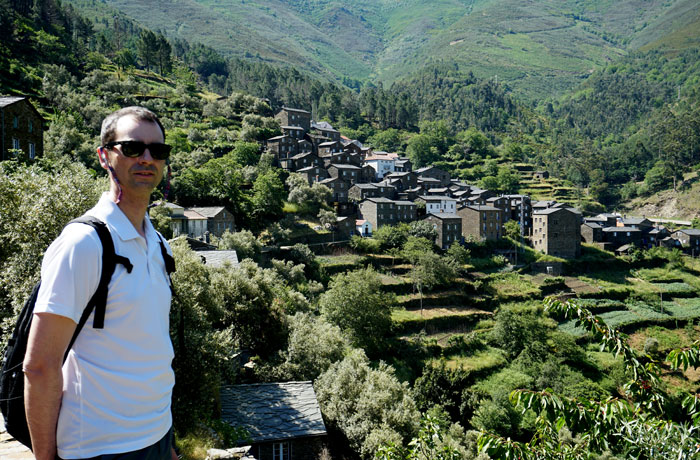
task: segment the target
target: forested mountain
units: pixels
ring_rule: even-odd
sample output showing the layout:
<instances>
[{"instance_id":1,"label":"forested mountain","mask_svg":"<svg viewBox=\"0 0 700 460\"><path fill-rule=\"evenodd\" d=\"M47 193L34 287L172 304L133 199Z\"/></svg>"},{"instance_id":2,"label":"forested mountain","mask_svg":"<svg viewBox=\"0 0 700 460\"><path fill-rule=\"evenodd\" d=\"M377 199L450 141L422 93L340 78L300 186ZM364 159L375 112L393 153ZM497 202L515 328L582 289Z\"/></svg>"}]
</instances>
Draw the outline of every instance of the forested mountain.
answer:
<instances>
[{"instance_id":1,"label":"forested mountain","mask_svg":"<svg viewBox=\"0 0 700 460\"><path fill-rule=\"evenodd\" d=\"M225 55L293 66L327 80L355 80L391 83L410 75L428 63L436 61L455 62L482 78L497 75L518 93L530 97L541 97L564 91L597 69L640 47L689 46L693 43L680 43L682 37L697 37L697 4L692 0L628 0L612 2L565 0L544 3L513 0L351 0L264 0L253 2L242 0L214 1L210 0L148 1L116 0L70 0L89 15L99 15L101 2L114 8L173 39L179 38L208 45ZM678 34L672 45L666 41L669 34Z\"/></svg>"}]
</instances>

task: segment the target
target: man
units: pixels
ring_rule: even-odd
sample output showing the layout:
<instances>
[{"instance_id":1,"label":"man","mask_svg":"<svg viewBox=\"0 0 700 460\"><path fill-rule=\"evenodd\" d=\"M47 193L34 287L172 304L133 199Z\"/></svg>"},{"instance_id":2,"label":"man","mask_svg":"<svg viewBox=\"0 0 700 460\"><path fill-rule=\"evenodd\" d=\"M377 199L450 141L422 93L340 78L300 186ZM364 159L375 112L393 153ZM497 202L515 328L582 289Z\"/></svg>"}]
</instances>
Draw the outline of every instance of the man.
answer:
<instances>
[{"instance_id":1,"label":"man","mask_svg":"<svg viewBox=\"0 0 700 460\"><path fill-rule=\"evenodd\" d=\"M82 312L98 285L102 262L102 245L93 227L77 223L69 225L47 250L42 265L42 283L36 304L23 368L25 375L25 405L34 453L38 460L101 458L125 460L177 458L171 445L172 418L170 408L174 376L171 365L173 350L169 335L169 312L171 295L158 235L146 215L151 193L160 182L170 148L164 144L164 129L155 114L142 107L128 107L109 115L103 122L98 153L100 163L110 175L110 189L87 214L103 220L109 228L117 254L128 258L133 266L130 273L119 263L110 282L103 329L94 329L90 318L78 336L64 364L63 357Z\"/></svg>"}]
</instances>

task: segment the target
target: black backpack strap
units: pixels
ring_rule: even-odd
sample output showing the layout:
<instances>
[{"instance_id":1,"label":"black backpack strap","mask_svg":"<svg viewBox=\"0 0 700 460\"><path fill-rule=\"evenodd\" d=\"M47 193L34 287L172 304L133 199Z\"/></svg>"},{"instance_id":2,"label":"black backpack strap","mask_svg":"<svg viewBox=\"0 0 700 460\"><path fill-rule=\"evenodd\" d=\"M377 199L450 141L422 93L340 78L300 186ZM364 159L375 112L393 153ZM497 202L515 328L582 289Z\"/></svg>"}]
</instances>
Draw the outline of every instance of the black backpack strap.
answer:
<instances>
[{"instance_id":1,"label":"black backpack strap","mask_svg":"<svg viewBox=\"0 0 700 460\"><path fill-rule=\"evenodd\" d=\"M162 236L158 232L159 241L161 252L163 258L168 279L171 292L174 297L175 293L174 288L172 281L172 275L176 270L175 261L173 257L168 253Z\"/></svg>"},{"instance_id":2,"label":"black backpack strap","mask_svg":"<svg viewBox=\"0 0 700 460\"><path fill-rule=\"evenodd\" d=\"M175 261L173 257L168 253L162 236L158 233L161 252L164 262L171 292L173 300L179 300L176 294L172 280L172 275L176 270ZM185 333L184 332L184 316L182 307L180 305L178 331L178 339L181 356L184 356Z\"/></svg>"},{"instance_id":3,"label":"black backpack strap","mask_svg":"<svg viewBox=\"0 0 700 460\"><path fill-rule=\"evenodd\" d=\"M95 229L101 242L103 250L102 255L102 267L101 274L97 289L89 301L83 312L69 344L64 357L64 362L78 335L86 323L93 310L95 310L93 323L93 327L99 329L104 328L104 321L107 299L108 287L116 267L117 263L123 264L130 274L133 267L128 258L116 255L113 241L109 230L104 222L92 216L83 216L70 222L71 223L81 223L89 225Z\"/></svg>"}]
</instances>

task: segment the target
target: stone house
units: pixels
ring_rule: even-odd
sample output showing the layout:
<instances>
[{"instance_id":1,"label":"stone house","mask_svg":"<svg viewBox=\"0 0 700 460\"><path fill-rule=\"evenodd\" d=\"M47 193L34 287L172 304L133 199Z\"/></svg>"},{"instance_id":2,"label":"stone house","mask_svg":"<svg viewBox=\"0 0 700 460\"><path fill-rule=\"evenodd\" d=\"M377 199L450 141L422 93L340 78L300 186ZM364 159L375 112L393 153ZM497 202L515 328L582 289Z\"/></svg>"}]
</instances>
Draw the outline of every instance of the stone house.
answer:
<instances>
[{"instance_id":1,"label":"stone house","mask_svg":"<svg viewBox=\"0 0 700 460\"><path fill-rule=\"evenodd\" d=\"M514 220L520 223L521 221L521 212L522 214L522 226L524 230L524 235L529 236L532 234L532 211L531 200L529 196L516 194L514 195L505 195L510 201L510 210L511 208L510 220Z\"/></svg>"},{"instance_id":2,"label":"stone house","mask_svg":"<svg viewBox=\"0 0 700 460\"><path fill-rule=\"evenodd\" d=\"M398 172L408 172L412 171L412 163L409 159L400 157L400 158L395 161L395 171Z\"/></svg>"},{"instance_id":3,"label":"stone house","mask_svg":"<svg viewBox=\"0 0 700 460\"><path fill-rule=\"evenodd\" d=\"M604 241L603 228L600 224L592 222L584 222L581 226L581 234L583 241L590 244Z\"/></svg>"},{"instance_id":4,"label":"stone house","mask_svg":"<svg viewBox=\"0 0 700 460\"><path fill-rule=\"evenodd\" d=\"M44 119L28 99L24 97L0 96L0 161L10 159L12 155L9 150L20 150L30 159L34 159L43 155L43 131Z\"/></svg>"},{"instance_id":5,"label":"stone house","mask_svg":"<svg viewBox=\"0 0 700 460\"><path fill-rule=\"evenodd\" d=\"M328 123L323 121L319 122L311 121L311 129L314 130L323 136L333 141L341 141L341 137L340 132L336 130Z\"/></svg>"},{"instance_id":6,"label":"stone house","mask_svg":"<svg viewBox=\"0 0 700 460\"><path fill-rule=\"evenodd\" d=\"M460 207L457 211L457 215L462 219L462 233L465 238L470 236L478 241L487 240L496 240L503 237L503 211L492 206L482 205L468 205Z\"/></svg>"},{"instance_id":7,"label":"stone house","mask_svg":"<svg viewBox=\"0 0 700 460\"><path fill-rule=\"evenodd\" d=\"M327 141L319 144L318 147L318 153L319 157L324 157L331 156L331 154L336 153L342 152L342 144L338 141Z\"/></svg>"},{"instance_id":8,"label":"stone house","mask_svg":"<svg viewBox=\"0 0 700 460\"><path fill-rule=\"evenodd\" d=\"M596 223L602 226L603 228L608 227L616 226L618 220L620 216L616 214L602 213L592 217L588 217L584 218L584 222L589 222Z\"/></svg>"},{"instance_id":9,"label":"stone house","mask_svg":"<svg viewBox=\"0 0 700 460\"><path fill-rule=\"evenodd\" d=\"M359 141L353 140L346 140L343 138L341 138L341 142L343 145L343 151L348 153L355 154L361 157L362 151L362 146Z\"/></svg>"},{"instance_id":10,"label":"stone house","mask_svg":"<svg viewBox=\"0 0 700 460\"><path fill-rule=\"evenodd\" d=\"M359 202L364 200L368 198L373 198L381 196L379 190L374 184L369 183L365 184L363 183L359 183L351 186L348 192L348 196L350 201Z\"/></svg>"},{"instance_id":11,"label":"stone house","mask_svg":"<svg viewBox=\"0 0 700 460\"><path fill-rule=\"evenodd\" d=\"M388 180L390 184L394 185L399 192L417 187L418 186L417 177L415 173L409 171L407 172L395 172L388 174L385 178L385 180Z\"/></svg>"},{"instance_id":12,"label":"stone house","mask_svg":"<svg viewBox=\"0 0 700 460\"><path fill-rule=\"evenodd\" d=\"M642 246L642 231L637 228L612 226L614 227L607 227L603 228L604 241L611 243L613 247L617 248L626 244L632 244L636 246Z\"/></svg>"},{"instance_id":13,"label":"stone house","mask_svg":"<svg viewBox=\"0 0 700 460\"><path fill-rule=\"evenodd\" d=\"M290 167L289 170L293 171L297 171L303 168L311 166L321 166L321 161L319 157L310 152L302 152L290 158L287 163Z\"/></svg>"},{"instance_id":14,"label":"stone house","mask_svg":"<svg viewBox=\"0 0 700 460\"><path fill-rule=\"evenodd\" d=\"M291 166L290 158L298 154L298 144L297 140L287 135L282 135L271 138L266 141L267 150L273 154L282 168L288 170Z\"/></svg>"},{"instance_id":15,"label":"stone house","mask_svg":"<svg viewBox=\"0 0 700 460\"><path fill-rule=\"evenodd\" d=\"M411 201L401 200L394 201L396 209L397 220L400 222L411 222L417 220L417 205Z\"/></svg>"},{"instance_id":16,"label":"stone house","mask_svg":"<svg viewBox=\"0 0 700 460\"><path fill-rule=\"evenodd\" d=\"M326 169L322 167L318 166L310 166L297 170L296 172L304 176L307 180L310 186L311 185L316 182L320 182L329 178L330 177Z\"/></svg>"},{"instance_id":17,"label":"stone house","mask_svg":"<svg viewBox=\"0 0 700 460\"><path fill-rule=\"evenodd\" d=\"M436 230L438 234L437 238L435 242L441 249L446 249L456 242L462 241L462 218L456 214L441 213L439 214L427 214L422 220L429 222Z\"/></svg>"},{"instance_id":18,"label":"stone house","mask_svg":"<svg viewBox=\"0 0 700 460\"><path fill-rule=\"evenodd\" d=\"M331 177L338 177L348 182L351 186L359 182L361 170L362 169L354 165L346 164L332 164L326 169Z\"/></svg>"},{"instance_id":19,"label":"stone house","mask_svg":"<svg viewBox=\"0 0 700 460\"><path fill-rule=\"evenodd\" d=\"M298 140L303 140L305 133L303 128L299 126L281 126L281 131L282 129L283 134Z\"/></svg>"},{"instance_id":20,"label":"stone house","mask_svg":"<svg viewBox=\"0 0 700 460\"><path fill-rule=\"evenodd\" d=\"M491 197L486 199L486 205L492 206L497 208L503 210L503 221L504 223L510 220L511 212L510 201L507 197L501 196Z\"/></svg>"},{"instance_id":21,"label":"stone house","mask_svg":"<svg viewBox=\"0 0 700 460\"><path fill-rule=\"evenodd\" d=\"M355 226L356 216L338 216L335 226L339 236L349 238L355 233Z\"/></svg>"},{"instance_id":22,"label":"stone house","mask_svg":"<svg viewBox=\"0 0 700 460\"><path fill-rule=\"evenodd\" d=\"M185 208L183 213L185 218L186 232L184 227L177 231L185 234L195 238L205 237L207 233L219 237L226 231L235 232L235 226L234 216L223 207L192 207Z\"/></svg>"},{"instance_id":23,"label":"stone house","mask_svg":"<svg viewBox=\"0 0 700 460\"><path fill-rule=\"evenodd\" d=\"M332 192L331 201L339 203L346 203L348 200L348 191L349 187L346 181L339 177L329 177L329 178L319 181L319 183L326 186L330 188Z\"/></svg>"},{"instance_id":24,"label":"stone house","mask_svg":"<svg viewBox=\"0 0 700 460\"><path fill-rule=\"evenodd\" d=\"M700 254L700 230L696 229L681 229L671 234L671 237L679 241L684 251L691 253L694 255Z\"/></svg>"},{"instance_id":25,"label":"stone house","mask_svg":"<svg viewBox=\"0 0 700 460\"><path fill-rule=\"evenodd\" d=\"M234 427L242 427L248 434L248 439L239 440L240 444L252 445L250 452L257 460L317 460L326 440L327 433L316 396L311 381L297 382L230 385L222 386L220 390L221 410L221 420Z\"/></svg>"},{"instance_id":26,"label":"stone house","mask_svg":"<svg viewBox=\"0 0 700 460\"><path fill-rule=\"evenodd\" d=\"M544 180L549 178L549 173L546 171L535 171L533 175L533 179L538 180Z\"/></svg>"},{"instance_id":27,"label":"stone house","mask_svg":"<svg viewBox=\"0 0 700 460\"><path fill-rule=\"evenodd\" d=\"M311 113L304 110L294 108L282 107L281 111L274 116L279 121L281 126L297 126L302 128L304 132L309 132L311 128Z\"/></svg>"},{"instance_id":28,"label":"stone house","mask_svg":"<svg viewBox=\"0 0 700 460\"><path fill-rule=\"evenodd\" d=\"M359 169L361 163L358 157L347 152L336 152L324 157L324 162L327 168L331 164L350 164L358 167Z\"/></svg>"},{"instance_id":29,"label":"stone house","mask_svg":"<svg viewBox=\"0 0 700 460\"><path fill-rule=\"evenodd\" d=\"M582 221L580 212L571 208L549 208L533 211L533 228L532 241L535 249L549 255L564 258L575 258L581 255L581 225Z\"/></svg>"},{"instance_id":30,"label":"stone house","mask_svg":"<svg viewBox=\"0 0 700 460\"><path fill-rule=\"evenodd\" d=\"M371 223L373 230L385 225L395 225L398 221L396 206L396 203L392 200L382 197L377 198L369 198L359 203L358 208L358 214L360 218Z\"/></svg>"},{"instance_id":31,"label":"stone house","mask_svg":"<svg viewBox=\"0 0 700 460\"><path fill-rule=\"evenodd\" d=\"M423 178L427 177L439 180L442 187L448 187L451 183L451 177L449 173L445 171L435 167L431 166L427 166L422 168L417 169L413 172L415 172L419 178Z\"/></svg>"},{"instance_id":32,"label":"stone house","mask_svg":"<svg viewBox=\"0 0 700 460\"><path fill-rule=\"evenodd\" d=\"M440 180L435 178L424 176L419 176L417 179L417 185L423 189L424 193L428 193L430 189L437 188L442 188L442 184Z\"/></svg>"}]
</instances>

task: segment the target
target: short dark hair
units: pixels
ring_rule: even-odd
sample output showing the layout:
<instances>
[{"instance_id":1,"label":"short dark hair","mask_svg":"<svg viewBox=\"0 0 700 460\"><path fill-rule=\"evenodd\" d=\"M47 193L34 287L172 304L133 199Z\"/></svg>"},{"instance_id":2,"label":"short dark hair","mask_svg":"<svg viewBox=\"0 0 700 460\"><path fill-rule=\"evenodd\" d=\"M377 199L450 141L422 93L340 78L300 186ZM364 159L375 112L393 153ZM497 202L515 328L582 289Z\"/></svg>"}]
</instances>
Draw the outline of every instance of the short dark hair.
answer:
<instances>
[{"instance_id":1,"label":"short dark hair","mask_svg":"<svg viewBox=\"0 0 700 460\"><path fill-rule=\"evenodd\" d=\"M165 141L165 131L163 126L156 114L145 107L135 106L131 106L120 109L110 114L103 120L101 130L101 145L103 146L110 142L116 141L116 127L119 119L126 116L132 116L139 121L146 121L156 123L162 132L163 138Z\"/></svg>"}]
</instances>

